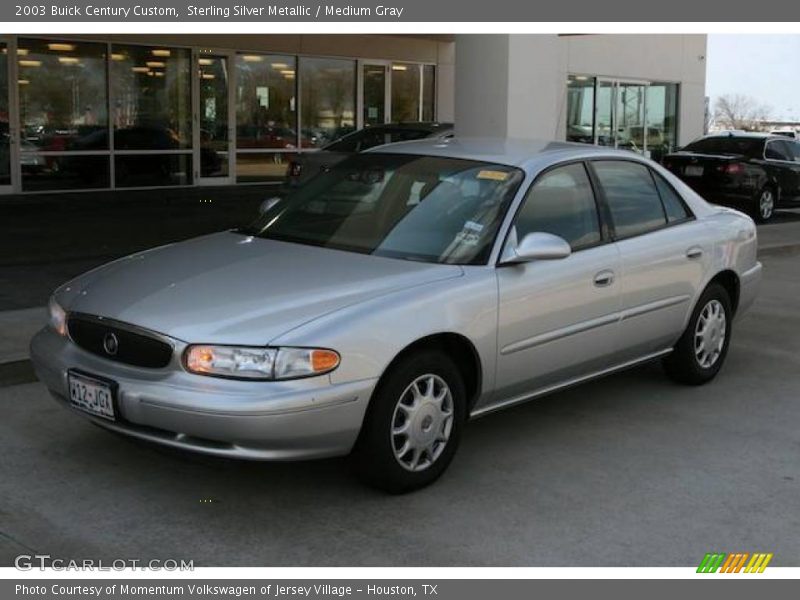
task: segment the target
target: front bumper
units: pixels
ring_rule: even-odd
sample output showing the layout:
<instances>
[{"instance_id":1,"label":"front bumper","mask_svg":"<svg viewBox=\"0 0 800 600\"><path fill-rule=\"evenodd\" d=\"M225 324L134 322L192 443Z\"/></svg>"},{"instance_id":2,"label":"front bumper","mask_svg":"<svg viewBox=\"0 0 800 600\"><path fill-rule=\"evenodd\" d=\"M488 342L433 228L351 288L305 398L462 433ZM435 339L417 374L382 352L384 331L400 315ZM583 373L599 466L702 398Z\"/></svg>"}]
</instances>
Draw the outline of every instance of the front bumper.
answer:
<instances>
[{"instance_id":1,"label":"front bumper","mask_svg":"<svg viewBox=\"0 0 800 600\"><path fill-rule=\"evenodd\" d=\"M155 443L210 455L255 460L291 460L345 455L350 452L357 438L369 400L377 380L371 379L333 385L328 376L278 382L229 380L190 374L179 367L177 361L163 369L145 369L113 362L86 352L48 327L36 334L31 343L31 359L37 375L57 400L69 407L67 371L74 368L115 381L118 385L116 408L118 419L114 422L71 409L100 426L127 435Z\"/></svg>"}]
</instances>

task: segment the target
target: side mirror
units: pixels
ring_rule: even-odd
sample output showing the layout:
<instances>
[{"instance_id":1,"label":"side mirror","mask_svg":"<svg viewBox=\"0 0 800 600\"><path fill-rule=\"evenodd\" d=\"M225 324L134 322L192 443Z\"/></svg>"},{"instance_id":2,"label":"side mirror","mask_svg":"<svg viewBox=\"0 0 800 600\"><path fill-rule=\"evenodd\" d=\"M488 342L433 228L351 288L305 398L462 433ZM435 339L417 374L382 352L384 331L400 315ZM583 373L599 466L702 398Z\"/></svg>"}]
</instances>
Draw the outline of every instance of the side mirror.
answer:
<instances>
[{"instance_id":1,"label":"side mirror","mask_svg":"<svg viewBox=\"0 0 800 600\"><path fill-rule=\"evenodd\" d=\"M571 255L571 248L568 242L562 238L553 234L542 232L528 233L517 245L516 248L511 248L506 260L503 261L504 264L512 264L528 262L535 260L547 260L562 259Z\"/></svg>"},{"instance_id":2,"label":"side mirror","mask_svg":"<svg viewBox=\"0 0 800 600\"><path fill-rule=\"evenodd\" d=\"M276 196L275 197L271 197L265 200L260 204L259 209L259 213L263 215L271 210L275 206L282 201L282 197Z\"/></svg>"}]
</instances>

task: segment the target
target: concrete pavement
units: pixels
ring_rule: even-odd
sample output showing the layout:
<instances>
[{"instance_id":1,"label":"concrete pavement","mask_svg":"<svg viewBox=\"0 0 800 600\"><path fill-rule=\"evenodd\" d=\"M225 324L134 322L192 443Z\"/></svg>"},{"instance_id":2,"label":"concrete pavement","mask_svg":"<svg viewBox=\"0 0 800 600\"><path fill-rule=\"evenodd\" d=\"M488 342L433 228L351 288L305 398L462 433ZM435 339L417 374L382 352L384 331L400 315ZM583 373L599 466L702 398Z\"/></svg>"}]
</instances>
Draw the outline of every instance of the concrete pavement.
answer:
<instances>
[{"instance_id":1,"label":"concrete pavement","mask_svg":"<svg viewBox=\"0 0 800 600\"><path fill-rule=\"evenodd\" d=\"M199 565L229 566L326 565L375 566L684 566L697 565L707 551L774 552L774 566L800 566L800 278L795 255L765 255L765 287L750 315L737 323L728 360L717 380L704 387L683 387L666 380L657 364L645 366L478 420L468 425L460 450L447 474L434 486L411 495L392 497L364 488L352 478L345 460L287 464L241 463L203 458L155 449L99 430L51 401L40 383L0 388L0 565L10 565L15 555L34 551L69 558L185 558Z\"/></svg>"}]
</instances>

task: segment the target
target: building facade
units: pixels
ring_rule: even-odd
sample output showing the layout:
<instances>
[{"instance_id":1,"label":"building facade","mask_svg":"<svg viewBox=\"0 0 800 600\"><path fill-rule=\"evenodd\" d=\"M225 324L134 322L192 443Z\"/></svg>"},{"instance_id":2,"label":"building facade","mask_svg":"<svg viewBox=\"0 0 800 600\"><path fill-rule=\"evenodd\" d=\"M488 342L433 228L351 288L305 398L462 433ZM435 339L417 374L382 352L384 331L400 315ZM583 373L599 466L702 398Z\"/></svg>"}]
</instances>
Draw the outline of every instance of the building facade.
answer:
<instances>
[{"instance_id":1,"label":"building facade","mask_svg":"<svg viewBox=\"0 0 800 600\"><path fill-rule=\"evenodd\" d=\"M672 35L654 36L459 35L453 36L323 35L158 35L94 36L0 36L0 194L269 183L281 181L290 158L297 152L309 152L356 128L392 121L455 121L459 134L548 138L614 146L658 157L702 133L705 80L705 36Z\"/></svg>"},{"instance_id":2,"label":"building facade","mask_svg":"<svg viewBox=\"0 0 800 600\"><path fill-rule=\"evenodd\" d=\"M474 36L456 36L456 79L455 110L457 130L459 134L542 138L595 144L636 151L656 159L703 134L706 61L706 35L508 35Z\"/></svg>"}]
</instances>

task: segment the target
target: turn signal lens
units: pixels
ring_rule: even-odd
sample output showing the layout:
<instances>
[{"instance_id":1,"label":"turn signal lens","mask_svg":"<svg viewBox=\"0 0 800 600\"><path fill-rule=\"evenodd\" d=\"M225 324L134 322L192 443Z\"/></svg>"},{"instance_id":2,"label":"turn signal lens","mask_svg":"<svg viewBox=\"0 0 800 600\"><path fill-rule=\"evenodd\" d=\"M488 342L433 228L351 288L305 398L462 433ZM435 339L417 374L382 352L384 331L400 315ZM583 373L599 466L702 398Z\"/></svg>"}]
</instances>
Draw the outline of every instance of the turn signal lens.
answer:
<instances>
[{"instance_id":1,"label":"turn signal lens","mask_svg":"<svg viewBox=\"0 0 800 600\"><path fill-rule=\"evenodd\" d=\"M340 359L339 355L335 352L330 350L312 350L311 355L311 363L313 371L320 373L329 371L334 369L339 365Z\"/></svg>"},{"instance_id":2,"label":"turn signal lens","mask_svg":"<svg viewBox=\"0 0 800 600\"><path fill-rule=\"evenodd\" d=\"M65 310L51 297L48 303L49 319L48 318L49 324L60 336L67 336L66 314Z\"/></svg>"},{"instance_id":3,"label":"turn signal lens","mask_svg":"<svg viewBox=\"0 0 800 600\"><path fill-rule=\"evenodd\" d=\"M268 348L206 345L192 345L187 348L184 355L184 363L188 371L198 374L222 377L267 380L276 380L306 377L327 373L337 368L340 362L340 355L333 350L310 348Z\"/></svg>"},{"instance_id":4,"label":"turn signal lens","mask_svg":"<svg viewBox=\"0 0 800 600\"><path fill-rule=\"evenodd\" d=\"M275 373L275 379L286 379L324 374L333 370L339 365L340 359L338 353L327 349L297 348L280 348L276 362Z\"/></svg>"}]
</instances>

